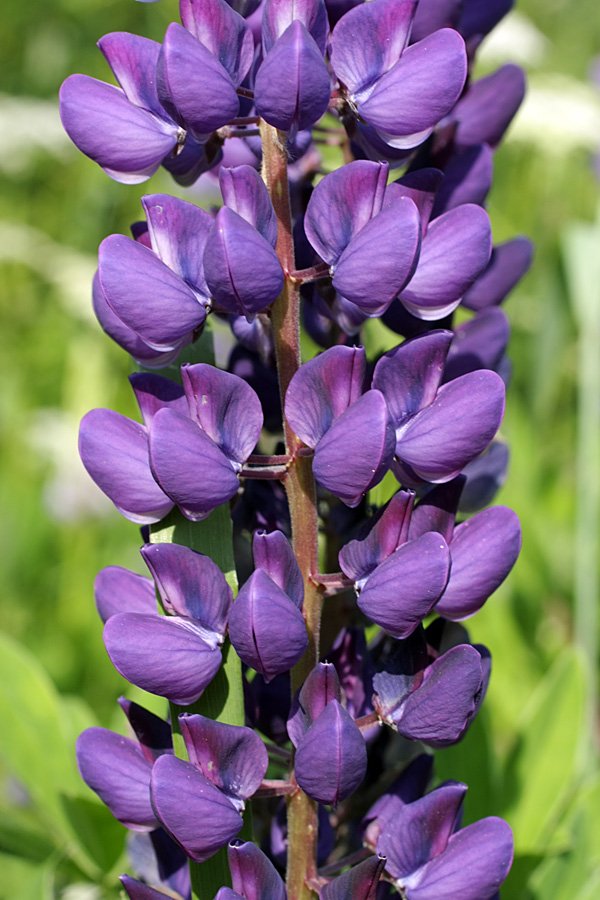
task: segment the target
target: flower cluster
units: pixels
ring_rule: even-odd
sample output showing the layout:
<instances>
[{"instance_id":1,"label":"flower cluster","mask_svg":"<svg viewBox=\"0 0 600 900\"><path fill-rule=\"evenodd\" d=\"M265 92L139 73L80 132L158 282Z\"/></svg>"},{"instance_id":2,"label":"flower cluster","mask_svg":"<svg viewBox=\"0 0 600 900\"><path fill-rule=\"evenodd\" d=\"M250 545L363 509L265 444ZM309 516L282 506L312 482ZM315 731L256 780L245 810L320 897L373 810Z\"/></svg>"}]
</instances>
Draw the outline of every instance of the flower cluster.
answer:
<instances>
[{"instance_id":1,"label":"flower cluster","mask_svg":"<svg viewBox=\"0 0 600 900\"><path fill-rule=\"evenodd\" d=\"M494 247L485 201L491 184L493 155L524 94L523 73L511 64L476 82L471 73L478 44L511 5L477 0L179 0L181 23L169 24L162 44L125 32L108 34L99 43L119 86L73 74L61 89L61 118L74 143L118 182L143 183L163 165L181 185L191 186L203 173L221 188L222 206L209 212L163 192L142 197L145 221L132 224L132 237L111 234L101 243L93 289L94 310L104 331L132 356L141 370L130 377L142 422L102 408L90 411L80 426L80 455L89 474L125 517L143 527L142 557L151 577L113 566L99 573L94 590L108 656L125 680L170 702L170 723L122 698L134 738L93 727L79 737L76 757L82 777L127 828L141 833L156 859L159 881L122 876L130 900L153 900L174 895L212 900L374 900L395 890L406 900L491 900L511 868L512 836L508 824L493 816L462 827L463 784L448 782L429 789L434 757L422 749L448 746L461 741L483 702L492 668L488 648L471 643L463 625L499 587L516 563L521 541L518 517L505 506L488 506L506 474L508 450L498 435L504 412L509 324L500 304L531 265L532 246L523 236ZM215 321L229 356L225 369L192 357ZM226 847L231 879L203 892L203 867ZM365 322L380 318L396 346L373 359ZM322 143L339 147L345 164L323 174ZM300 319L319 351L302 364L299 336ZM252 801L254 841L242 815ZM175 381L155 373L177 362ZM392 758L399 764L393 785L386 770Z\"/></svg>"}]
</instances>

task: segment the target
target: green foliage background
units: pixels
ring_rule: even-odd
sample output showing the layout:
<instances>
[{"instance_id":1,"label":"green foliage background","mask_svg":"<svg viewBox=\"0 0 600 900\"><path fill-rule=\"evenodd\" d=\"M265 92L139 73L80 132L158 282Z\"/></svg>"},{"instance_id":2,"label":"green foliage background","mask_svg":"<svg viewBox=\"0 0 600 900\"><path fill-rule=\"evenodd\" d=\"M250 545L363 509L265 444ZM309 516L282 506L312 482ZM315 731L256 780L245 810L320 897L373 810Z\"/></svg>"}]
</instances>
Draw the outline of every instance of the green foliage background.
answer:
<instances>
[{"instance_id":1,"label":"green foliage background","mask_svg":"<svg viewBox=\"0 0 600 900\"><path fill-rule=\"evenodd\" d=\"M116 875L125 869L123 830L79 779L74 763L73 740L83 728L95 723L123 730L114 700L126 687L107 660L92 597L93 578L102 565L119 564L141 571L135 527L124 521L89 483L75 453L78 420L90 407L105 406L136 415L128 385L129 359L101 333L91 313L90 290L97 246L107 234L124 231L141 214L139 199L149 188L118 186L71 146L61 132L56 109L57 86L72 71L107 78L107 67L93 43L107 31L130 30L160 40L167 22L177 17L175 0L146 5L128 0L57 0L52 4L4 0L0 41L3 77L0 104L0 312L2 319L2 389L0 393L1 622L0 647L0 900L92 900L117 897ZM600 51L600 17L595 0L521 0L517 10L544 37L527 48L509 33L502 47L482 54L482 72L511 57L529 68L531 88L528 104L497 156L489 206L496 242L526 232L538 245L534 269L505 304L514 327L510 355L515 369L502 432L512 449L511 477L496 500L516 508L523 522L524 550L511 578L469 625L472 638L491 647L494 663L492 683L483 712L462 745L436 754L439 778L463 779L470 785L466 818L503 814L514 828L517 856L502 900L593 900L600 889L600 785L596 761L597 715L599 435L600 227L596 218L600 188L589 167L595 141L600 148L600 98L585 81L591 56ZM381 327L369 331L371 347L384 347L389 337ZM159 174L149 190L176 192L171 181Z\"/></svg>"}]
</instances>

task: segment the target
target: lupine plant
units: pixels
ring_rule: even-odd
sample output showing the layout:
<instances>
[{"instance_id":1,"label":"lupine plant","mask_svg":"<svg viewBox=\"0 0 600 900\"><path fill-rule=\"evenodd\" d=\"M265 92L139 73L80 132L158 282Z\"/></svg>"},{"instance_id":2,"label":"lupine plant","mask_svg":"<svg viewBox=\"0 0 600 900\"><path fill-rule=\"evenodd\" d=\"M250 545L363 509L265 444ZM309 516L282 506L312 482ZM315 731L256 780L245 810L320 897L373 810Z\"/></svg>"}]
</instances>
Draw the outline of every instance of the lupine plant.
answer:
<instances>
[{"instance_id":1,"label":"lupine plant","mask_svg":"<svg viewBox=\"0 0 600 900\"><path fill-rule=\"evenodd\" d=\"M110 234L100 245L92 302L101 326L137 363L131 382L141 422L104 408L90 411L80 426L80 453L88 473L127 519L141 526L146 577L112 565L97 574L95 596L109 658L128 682L169 701L166 720L124 698L119 701L132 729L130 739L97 726L84 731L76 744L80 775L143 846L121 883L131 900L177 897L201 900L384 900L489 900L497 895L513 860L510 825L493 815L462 827L466 783L434 781L433 750L460 742L483 702L491 671L490 651L471 643L462 622L475 614L507 576L520 553L520 523L510 508L489 505L506 474L507 450L498 434L504 411L509 325L500 304L531 264L531 244L523 236L494 247L485 203L496 149L524 94L524 74L512 64L476 81L472 75L477 46L512 4L501 0L179 0L181 23L169 24L162 44L128 33L109 33L98 42L118 85L74 74L61 87L61 120L74 143L118 182L141 184L162 166L183 186L218 178L223 205L210 211L166 193L147 194L131 237ZM380 318L397 344L378 358L369 353L368 322ZM214 366L213 336L228 352L226 368ZM319 351L301 360L301 326ZM344 164L330 171L322 151L335 147Z\"/></svg>"}]
</instances>

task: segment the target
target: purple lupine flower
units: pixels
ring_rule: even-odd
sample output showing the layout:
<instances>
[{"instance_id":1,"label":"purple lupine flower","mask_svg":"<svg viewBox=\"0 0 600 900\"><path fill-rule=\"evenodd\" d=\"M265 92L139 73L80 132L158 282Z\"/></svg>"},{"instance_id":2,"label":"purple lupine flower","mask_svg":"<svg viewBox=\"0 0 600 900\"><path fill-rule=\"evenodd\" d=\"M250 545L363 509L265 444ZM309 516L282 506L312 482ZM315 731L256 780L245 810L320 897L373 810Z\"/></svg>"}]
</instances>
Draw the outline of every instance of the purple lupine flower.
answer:
<instances>
[{"instance_id":1,"label":"purple lupine flower","mask_svg":"<svg viewBox=\"0 0 600 900\"><path fill-rule=\"evenodd\" d=\"M526 237L520 236L493 248L488 266L463 297L462 305L475 311L500 304L531 267L533 255L533 245Z\"/></svg>"},{"instance_id":2,"label":"purple lupine flower","mask_svg":"<svg viewBox=\"0 0 600 900\"><path fill-rule=\"evenodd\" d=\"M183 714L179 719L190 762L173 757L158 759L153 768L151 782L151 797L153 809L164 828L194 861L203 862L237 835L243 823L241 813L245 806L245 801L257 791L267 770L268 761L266 749L260 738L247 728L215 722L202 716Z\"/></svg>"},{"instance_id":3,"label":"purple lupine flower","mask_svg":"<svg viewBox=\"0 0 600 900\"><path fill-rule=\"evenodd\" d=\"M186 705L196 701L219 669L222 659L219 647L224 641L226 624L233 597L231 590L219 568L207 557L188 548L174 544L157 544L144 546L142 553L154 577L167 615L163 616L153 613L124 612L109 617L104 630L105 645L112 662L123 677L147 691L163 696L177 704Z\"/></svg>"},{"instance_id":4,"label":"purple lupine flower","mask_svg":"<svg viewBox=\"0 0 600 900\"><path fill-rule=\"evenodd\" d=\"M351 10L342 17L333 30L330 51L332 67L342 87L341 93L352 111L371 127L395 149L410 149L423 142L439 121L451 111L461 94L467 74L467 60L464 42L458 32L448 28L437 30L412 46L407 46L413 19L417 5L415 0L379 0L374 5L366 3ZM380 34L385 34L386 40L382 43Z\"/></svg>"},{"instance_id":5,"label":"purple lupine flower","mask_svg":"<svg viewBox=\"0 0 600 900\"><path fill-rule=\"evenodd\" d=\"M253 545L256 569L240 590L229 617L229 637L241 659L262 675L265 681L269 682L277 675L287 671L302 657L308 645L308 637L302 611L304 591L301 573L291 547L286 537L279 531L268 534L259 531L255 534Z\"/></svg>"}]
</instances>

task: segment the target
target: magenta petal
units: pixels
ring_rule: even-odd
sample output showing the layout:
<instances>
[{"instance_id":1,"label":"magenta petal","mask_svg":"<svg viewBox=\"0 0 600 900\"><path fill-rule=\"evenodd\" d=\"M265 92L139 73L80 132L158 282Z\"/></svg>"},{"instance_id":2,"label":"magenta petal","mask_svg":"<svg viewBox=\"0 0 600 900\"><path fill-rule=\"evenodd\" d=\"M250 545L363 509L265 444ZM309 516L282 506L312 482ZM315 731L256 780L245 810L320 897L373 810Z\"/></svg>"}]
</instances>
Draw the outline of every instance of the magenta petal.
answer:
<instances>
[{"instance_id":1,"label":"magenta petal","mask_svg":"<svg viewBox=\"0 0 600 900\"><path fill-rule=\"evenodd\" d=\"M374 88L358 106L359 113L369 125L390 135L409 135L429 129L452 110L462 91L467 73L467 60L464 42L458 33L450 29L442 29L406 49L399 61L388 73L378 80Z\"/></svg>"},{"instance_id":2,"label":"magenta petal","mask_svg":"<svg viewBox=\"0 0 600 900\"><path fill-rule=\"evenodd\" d=\"M470 84L469 88L454 110L452 118L458 125L455 135L455 141L458 146L469 146L473 144L486 143L493 148L499 143L522 102L525 91L525 74L519 66L507 64L488 76Z\"/></svg>"},{"instance_id":3,"label":"magenta petal","mask_svg":"<svg viewBox=\"0 0 600 900\"><path fill-rule=\"evenodd\" d=\"M189 405L191 416L214 443L218 445L228 457L241 464L247 460L258 441L263 423L263 414L259 398L251 387L240 377L206 364L182 365L182 379Z\"/></svg>"},{"instance_id":4,"label":"magenta petal","mask_svg":"<svg viewBox=\"0 0 600 900\"><path fill-rule=\"evenodd\" d=\"M402 735L412 740L419 740L435 747L448 746L460 740L476 712L483 685L483 672L481 656L475 648L469 645L459 645L447 651L426 668L423 680L419 687L408 695L398 712L390 717Z\"/></svg>"},{"instance_id":5,"label":"magenta petal","mask_svg":"<svg viewBox=\"0 0 600 900\"><path fill-rule=\"evenodd\" d=\"M208 293L203 273L203 256L206 242L213 220L209 214L193 204L166 194L155 194L142 197L142 204L146 213L152 248L158 257L173 271L189 285L206 298Z\"/></svg>"},{"instance_id":6,"label":"magenta petal","mask_svg":"<svg viewBox=\"0 0 600 900\"><path fill-rule=\"evenodd\" d=\"M256 569L240 591L231 609L229 620L229 636L240 658L262 675L267 682L272 680L276 675L288 670L301 658L308 644L306 628L302 614L285 593L260 569Z\"/></svg>"},{"instance_id":7,"label":"magenta petal","mask_svg":"<svg viewBox=\"0 0 600 900\"><path fill-rule=\"evenodd\" d=\"M474 614L502 583L511 571L518 557L521 545L521 531L518 517L510 508L497 506L483 511L457 527L450 546L452 565L449 581L436 609L439 615L455 620L462 620Z\"/></svg>"},{"instance_id":8,"label":"magenta petal","mask_svg":"<svg viewBox=\"0 0 600 900\"><path fill-rule=\"evenodd\" d=\"M234 891L238 892L247 900L287 900L285 885L270 859L252 842L233 841L228 846L228 857Z\"/></svg>"},{"instance_id":9,"label":"magenta petal","mask_svg":"<svg viewBox=\"0 0 600 900\"><path fill-rule=\"evenodd\" d=\"M191 764L175 757L166 755L159 758L152 769L151 790L152 804L156 815L165 829L183 849L189 857L197 862L203 862L227 844L241 829L243 820L229 799Z\"/></svg>"},{"instance_id":10,"label":"magenta petal","mask_svg":"<svg viewBox=\"0 0 600 900\"><path fill-rule=\"evenodd\" d=\"M263 570L289 598L299 610L302 610L304 595L304 586L301 572L289 540L285 536L280 530L269 533L258 531L254 534L253 545L253 551L255 566Z\"/></svg>"},{"instance_id":11,"label":"magenta petal","mask_svg":"<svg viewBox=\"0 0 600 900\"><path fill-rule=\"evenodd\" d=\"M407 43L411 26L417 3L413 0L379 0L375 6L360 5L343 16L334 29L331 38L331 62L337 78L353 93L370 84L391 69L399 59Z\"/></svg>"},{"instance_id":12,"label":"magenta petal","mask_svg":"<svg viewBox=\"0 0 600 900\"><path fill-rule=\"evenodd\" d=\"M378 564L393 553L399 546L407 541L409 524L413 507L414 493L405 491L398 491L378 516L370 520L368 533L364 536L348 542L339 553L339 560L342 571L355 582L370 574Z\"/></svg>"},{"instance_id":13,"label":"magenta petal","mask_svg":"<svg viewBox=\"0 0 600 900\"><path fill-rule=\"evenodd\" d=\"M219 182L223 198L226 205L249 223L275 248L277 238L277 219L265 184L256 169L249 165L242 165L232 168L222 166L219 169Z\"/></svg>"},{"instance_id":14,"label":"magenta petal","mask_svg":"<svg viewBox=\"0 0 600 900\"><path fill-rule=\"evenodd\" d=\"M236 87L240 85L250 68L254 54L254 43L250 26L246 22L225 0L180 0L179 8L182 22L186 29L203 44L227 71Z\"/></svg>"},{"instance_id":15,"label":"magenta petal","mask_svg":"<svg viewBox=\"0 0 600 900\"><path fill-rule=\"evenodd\" d=\"M490 258L492 243L491 227L488 215L480 206L466 204L445 213L431 222L422 243L418 264L414 275L400 296L402 302L412 314L427 320L440 318L449 305L456 304L485 268Z\"/></svg>"},{"instance_id":16,"label":"magenta petal","mask_svg":"<svg viewBox=\"0 0 600 900\"><path fill-rule=\"evenodd\" d=\"M411 634L421 621L431 610L445 587L448 577L450 558L447 544L439 534L430 532L415 540L404 544L378 566L366 582L358 598L358 606L372 621L380 625L393 637L404 638Z\"/></svg>"},{"instance_id":17,"label":"magenta petal","mask_svg":"<svg viewBox=\"0 0 600 900\"><path fill-rule=\"evenodd\" d=\"M284 33L275 43L264 59L255 79L255 104L257 113L270 124L282 131L294 131L309 128L322 117L328 108L331 90L329 74L321 51L303 24L298 20L294 20Z\"/></svg>"},{"instance_id":18,"label":"magenta petal","mask_svg":"<svg viewBox=\"0 0 600 900\"><path fill-rule=\"evenodd\" d=\"M501 423L504 411L505 389L501 377L488 370L479 370L460 377L441 387L433 403L415 415L397 435L396 453L399 459L413 468L421 478L434 482L449 481L489 445Z\"/></svg>"},{"instance_id":19,"label":"magenta petal","mask_svg":"<svg viewBox=\"0 0 600 900\"><path fill-rule=\"evenodd\" d=\"M101 619L104 623L112 616L118 613L133 612L151 614L157 614L156 597L154 585L151 579L144 577L124 568L117 566L109 566L101 569L94 581L94 596L97 609Z\"/></svg>"},{"instance_id":20,"label":"magenta petal","mask_svg":"<svg viewBox=\"0 0 600 900\"><path fill-rule=\"evenodd\" d=\"M174 112L199 138L209 135L239 114L239 101L234 84L228 72L214 55L184 28L176 23L171 23L167 29L159 58L158 70L159 96L163 105Z\"/></svg>"},{"instance_id":21,"label":"magenta petal","mask_svg":"<svg viewBox=\"0 0 600 900\"><path fill-rule=\"evenodd\" d=\"M333 277L333 286L341 294L369 315L379 315L386 310L393 299L404 287L415 271L421 243L421 225L418 209L409 197L399 197L395 202L372 219L355 235L338 260Z\"/></svg>"},{"instance_id":22,"label":"magenta petal","mask_svg":"<svg viewBox=\"0 0 600 900\"><path fill-rule=\"evenodd\" d=\"M190 762L197 767L208 780L222 791L234 802L238 800L245 801L257 791L265 775L268 765L268 757L266 748L261 738L249 728L231 725L214 721L201 715L181 714L179 720Z\"/></svg>"},{"instance_id":23,"label":"magenta petal","mask_svg":"<svg viewBox=\"0 0 600 900\"><path fill-rule=\"evenodd\" d=\"M448 782L421 798L399 808L396 817L389 824L377 842L377 851L387 857L386 869L394 879L404 883L405 878L425 864L430 859L443 853L457 824L467 787L464 783Z\"/></svg>"},{"instance_id":24,"label":"magenta petal","mask_svg":"<svg viewBox=\"0 0 600 900\"><path fill-rule=\"evenodd\" d=\"M320 894L321 900L375 900L378 885L385 866L385 859L381 857L371 857L358 864L343 874L335 878L323 887Z\"/></svg>"},{"instance_id":25,"label":"magenta petal","mask_svg":"<svg viewBox=\"0 0 600 900\"><path fill-rule=\"evenodd\" d=\"M97 485L115 504L126 518L139 524L150 524L158 521L169 512L173 504L161 489L151 473L148 455L148 439L146 429L138 423L110 410L96 409L86 414L81 423L79 435L79 452L84 466Z\"/></svg>"},{"instance_id":26,"label":"magenta petal","mask_svg":"<svg viewBox=\"0 0 600 900\"><path fill-rule=\"evenodd\" d=\"M382 357L376 365L373 378L373 387L381 391L385 397L393 419L397 424L406 416L413 414L434 401L442 377L443 368L453 335L450 331L436 330L424 335L408 340Z\"/></svg>"},{"instance_id":27,"label":"magenta petal","mask_svg":"<svg viewBox=\"0 0 600 900\"><path fill-rule=\"evenodd\" d=\"M366 393L344 413L337 418L316 447L313 463L313 471L316 481L352 508L357 506L369 489L380 482L391 465L394 451L394 434L385 399L379 391L371 390Z\"/></svg>"},{"instance_id":28,"label":"magenta petal","mask_svg":"<svg viewBox=\"0 0 600 900\"><path fill-rule=\"evenodd\" d=\"M382 208L388 172L388 163L365 161L353 161L324 177L314 189L308 204L304 222L306 236L314 249L325 262L331 265L335 264L350 241Z\"/></svg>"},{"instance_id":29,"label":"magenta petal","mask_svg":"<svg viewBox=\"0 0 600 900\"><path fill-rule=\"evenodd\" d=\"M112 616L104 627L104 640L107 651L117 671L130 682L147 691L168 698L171 702L184 706L195 702L201 695L220 667L222 657L219 649L206 643L204 631L191 620L175 617L126 613Z\"/></svg>"},{"instance_id":30,"label":"magenta petal","mask_svg":"<svg viewBox=\"0 0 600 900\"><path fill-rule=\"evenodd\" d=\"M450 837L445 852L432 859L418 872L404 881L407 900L453 900L458 896L463 900L478 900L494 896L509 872L513 856L513 840L511 828L504 820L494 817L488 817L464 828Z\"/></svg>"},{"instance_id":31,"label":"magenta petal","mask_svg":"<svg viewBox=\"0 0 600 900\"><path fill-rule=\"evenodd\" d=\"M361 397L366 371L366 355L363 347L340 347L331 348L300 367L288 386L285 399L285 415L291 427L304 443L314 449L335 420Z\"/></svg>"},{"instance_id":32,"label":"magenta petal","mask_svg":"<svg viewBox=\"0 0 600 900\"><path fill-rule=\"evenodd\" d=\"M119 88L86 76L75 74L66 79L60 90L60 112L63 125L70 138L83 153L105 168L112 170L113 176L119 180L118 173L140 174L143 181L157 170L162 159L171 152L177 141L178 126L166 118L160 119L152 113L133 105Z\"/></svg>"},{"instance_id":33,"label":"magenta petal","mask_svg":"<svg viewBox=\"0 0 600 900\"><path fill-rule=\"evenodd\" d=\"M153 112L160 117L165 117L165 113L158 99L156 88L156 69L160 48L159 43L137 35L124 32L115 32L103 36L98 42L98 46L108 62L127 98L134 105Z\"/></svg>"},{"instance_id":34,"label":"magenta petal","mask_svg":"<svg viewBox=\"0 0 600 900\"><path fill-rule=\"evenodd\" d=\"M77 765L82 778L91 789L95 791L117 819L134 831L150 831L157 827L157 821L151 806L149 789L152 766L145 758L135 741L99 727L86 729L79 737L76 745Z\"/></svg>"},{"instance_id":35,"label":"magenta petal","mask_svg":"<svg viewBox=\"0 0 600 900\"><path fill-rule=\"evenodd\" d=\"M205 320L206 312L193 291L166 265L150 250L139 243L121 235L111 235L102 242L99 249L99 277L101 286L107 301L118 317L144 340L160 349L166 350L186 336Z\"/></svg>"},{"instance_id":36,"label":"magenta petal","mask_svg":"<svg viewBox=\"0 0 600 900\"><path fill-rule=\"evenodd\" d=\"M533 257L533 244L525 237L518 237L512 240L494 247L487 267L467 293L462 302L465 307L477 311L500 303L510 292L530 268Z\"/></svg>"},{"instance_id":37,"label":"magenta petal","mask_svg":"<svg viewBox=\"0 0 600 900\"><path fill-rule=\"evenodd\" d=\"M219 567L208 557L189 548L172 543L146 544L140 551L156 582L164 608L170 613L194 619L204 627L218 635L224 636L228 615L233 600L232 591Z\"/></svg>"},{"instance_id":38,"label":"magenta petal","mask_svg":"<svg viewBox=\"0 0 600 900\"><path fill-rule=\"evenodd\" d=\"M252 225L228 207L221 207L207 241L204 257L205 276L214 299L229 312L242 315L251 316L263 311L279 296L284 284L283 270L272 246Z\"/></svg>"},{"instance_id":39,"label":"magenta petal","mask_svg":"<svg viewBox=\"0 0 600 900\"><path fill-rule=\"evenodd\" d=\"M204 519L213 509L231 499L239 489L239 482L231 461L194 421L169 409L163 409L158 412L153 421L150 431L150 455L153 472L165 493L175 501L190 519Z\"/></svg>"},{"instance_id":40,"label":"magenta petal","mask_svg":"<svg viewBox=\"0 0 600 900\"><path fill-rule=\"evenodd\" d=\"M366 745L358 727L337 700L332 700L303 737L296 751L294 769L298 785L313 799L321 803L334 806L352 794L363 780L367 765Z\"/></svg>"}]
</instances>

